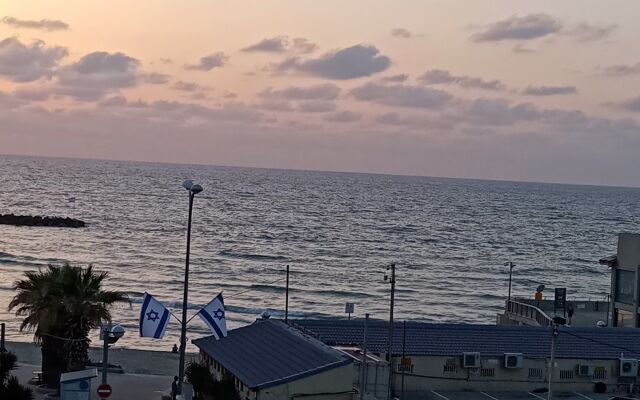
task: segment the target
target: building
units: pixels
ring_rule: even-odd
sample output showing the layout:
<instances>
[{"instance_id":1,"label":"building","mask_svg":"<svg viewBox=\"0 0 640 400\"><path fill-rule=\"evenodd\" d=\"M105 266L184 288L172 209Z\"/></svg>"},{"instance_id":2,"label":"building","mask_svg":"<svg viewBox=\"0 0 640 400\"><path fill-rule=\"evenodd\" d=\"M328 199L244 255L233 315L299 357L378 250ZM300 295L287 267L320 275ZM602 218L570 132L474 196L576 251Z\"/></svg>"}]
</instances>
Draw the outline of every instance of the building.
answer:
<instances>
[{"instance_id":1,"label":"building","mask_svg":"<svg viewBox=\"0 0 640 400\"><path fill-rule=\"evenodd\" d=\"M640 327L639 311L638 311L640 296L640 234L625 233L621 233L618 238L617 255L603 258L599 262L611 268L611 289L612 299L611 322L612 326L636 327Z\"/></svg>"},{"instance_id":2,"label":"building","mask_svg":"<svg viewBox=\"0 0 640 400\"><path fill-rule=\"evenodd\" d=\"M283 399L328 400L351 400L354 391L353 387L354 373L353 358L345 353L332 348L312 337L279 321L267 319L261 319L250 325L229 331L228 337L217 340L212 336L192 341L200 350L200 357L209 367L213 375L220 380L226 373L233 378L242 399L255 400Z\"/></svg>"},{"instance_id":3,"label":"building","mask_svg":"<svg viewBox=\"0 0 640 400\"><path fill-rule=\"evenodd\" d=\"M454 391L526 391L544 390L548 384L552 331L550 327L456 324L440 324L409 322L395 324L392 355L394 393L404 400L424 398L431 390ZM640 329L572 328L560 327L556 345L556 360L552 380L554 390L567 392L626 391L638 380L638 360L640 356ZM363 346L364 320L298 320L293 323L303 331L314 335L328 346ZM367 349L385 358L387 349L388 325L387 321L369 321Z\"/></svg>"}]
</instances>

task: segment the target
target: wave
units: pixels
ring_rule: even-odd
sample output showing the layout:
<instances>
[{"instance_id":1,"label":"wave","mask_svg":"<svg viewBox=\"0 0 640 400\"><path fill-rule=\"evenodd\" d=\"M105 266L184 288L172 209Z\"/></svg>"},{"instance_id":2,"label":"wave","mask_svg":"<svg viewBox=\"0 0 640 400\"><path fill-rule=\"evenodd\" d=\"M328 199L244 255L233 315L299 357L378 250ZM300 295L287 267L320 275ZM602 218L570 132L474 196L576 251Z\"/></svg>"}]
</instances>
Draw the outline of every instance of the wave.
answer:
<instances>
[{"instance_id":1,"label":"wave","mask_svg":"<svg viewBox=\"0 0 640 400\"><path fill-rule=\"evenodd\" d=\"M218 255L233 258L262 261L270 261L285 260L288 258L283 256L269 255L258 254L244 253L235 252L231 250L222 250L218 252Z\"/></svg>"}]
</instances>

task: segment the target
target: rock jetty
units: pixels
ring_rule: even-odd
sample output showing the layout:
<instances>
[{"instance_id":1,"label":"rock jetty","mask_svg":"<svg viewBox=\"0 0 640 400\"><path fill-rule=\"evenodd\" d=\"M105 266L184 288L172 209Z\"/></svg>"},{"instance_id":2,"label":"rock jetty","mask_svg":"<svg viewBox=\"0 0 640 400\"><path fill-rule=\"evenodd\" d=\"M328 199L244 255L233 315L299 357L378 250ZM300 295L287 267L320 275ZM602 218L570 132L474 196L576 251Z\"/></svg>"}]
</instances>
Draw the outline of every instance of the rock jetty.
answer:
<instances>
[{"instance_id":1,"label":"rock jetty","mask_svg":"<svg viewBox=\"0 0 640 400\"><path fill-rule=\"evenodd\" d=\"M86 226L85 222L80 220L69 218L59 217L25 216L10 214L0 214L0 224L18 226L29 226L52 227L80 228Z\"/></svg>"}]
</instances>

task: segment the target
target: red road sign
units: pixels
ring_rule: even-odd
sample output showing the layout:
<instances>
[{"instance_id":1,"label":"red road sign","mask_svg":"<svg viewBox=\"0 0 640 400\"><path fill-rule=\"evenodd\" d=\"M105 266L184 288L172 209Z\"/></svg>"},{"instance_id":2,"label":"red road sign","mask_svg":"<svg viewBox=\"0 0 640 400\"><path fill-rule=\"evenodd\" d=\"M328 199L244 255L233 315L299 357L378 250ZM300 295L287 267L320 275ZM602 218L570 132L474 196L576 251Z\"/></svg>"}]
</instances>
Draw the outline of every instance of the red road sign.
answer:
<instances>
[{"instance_id":1,"label":"red road sign","mask_svg":"<svg viewBox=\"0 0 640 400\"><path fill-rule=\"evenodd\" d=\"M97 393L100 398L105 399L110 397L112 393L112 389L110 385L108 384L100 384L97 389Z\"/></svg>"}]
</instances>

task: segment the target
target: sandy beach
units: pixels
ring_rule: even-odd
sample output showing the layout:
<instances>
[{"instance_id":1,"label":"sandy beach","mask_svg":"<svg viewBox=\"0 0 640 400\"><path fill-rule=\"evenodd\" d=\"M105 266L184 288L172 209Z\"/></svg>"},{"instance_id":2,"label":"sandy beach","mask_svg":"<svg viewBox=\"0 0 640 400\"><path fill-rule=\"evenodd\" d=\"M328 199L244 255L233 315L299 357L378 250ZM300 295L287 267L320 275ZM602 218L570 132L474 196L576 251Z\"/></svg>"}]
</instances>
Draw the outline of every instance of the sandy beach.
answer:
<instances>
[{"instance_id":1,"label":"sandy beach","mask_svg":"<svg viewBox=\"0 0 640 400\"><path fill-rule=\"evenodd\" d=\"M113 388L112 400L126 400L134 398L138 400L160 400L162 394L168 394L173 376L177 374L178 364L178 353L140 350L117 348L117 346L109 349L109 364L121 365L125 373L110 373L108 380ZM7 342L6 348L18 356L19 367L15 374L21 382L27 384L33 377L33 371L40 371L41 356L39 347L31 343L17 342ZM102 359L102 348L92 347L89 352L91 361L97 362ZM36 400L42 399L47 391L38 388L34 385L30 385L34 390ZM198 355L190 352L187 356L187 362L197 359ZM96 378L91 385L93 390L99 383L101 378ZM91 399L98 399L94 391Z\"/></svg>"}]
</instances>

